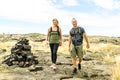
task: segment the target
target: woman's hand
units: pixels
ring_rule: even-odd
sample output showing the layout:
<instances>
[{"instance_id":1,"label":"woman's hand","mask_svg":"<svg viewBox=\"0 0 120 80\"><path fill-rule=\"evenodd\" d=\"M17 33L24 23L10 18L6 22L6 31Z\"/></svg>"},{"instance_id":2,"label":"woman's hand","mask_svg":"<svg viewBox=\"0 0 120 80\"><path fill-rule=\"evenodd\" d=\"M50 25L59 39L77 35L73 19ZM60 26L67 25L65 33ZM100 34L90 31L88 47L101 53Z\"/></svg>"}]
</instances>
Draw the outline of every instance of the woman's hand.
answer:
<instances>
[{"instance_id":1,"label":"woman's hand","mask_svg":"<svg viewBox=\"0 0 120 80\"><path fill-rule=\"evenodd\" d=\"M48 43L50 42L46 40L46 45L50 44Z\"/></svg>"},{"instance_id":2,"label":"woman's hand","mask_svg":"<svg viewBox=\"0 0 120 80\"><path fill-rule=\"evenodd\" d=\"M62 46L62 41L60 41L60 46Z\"/></svg>"}]
</instances>

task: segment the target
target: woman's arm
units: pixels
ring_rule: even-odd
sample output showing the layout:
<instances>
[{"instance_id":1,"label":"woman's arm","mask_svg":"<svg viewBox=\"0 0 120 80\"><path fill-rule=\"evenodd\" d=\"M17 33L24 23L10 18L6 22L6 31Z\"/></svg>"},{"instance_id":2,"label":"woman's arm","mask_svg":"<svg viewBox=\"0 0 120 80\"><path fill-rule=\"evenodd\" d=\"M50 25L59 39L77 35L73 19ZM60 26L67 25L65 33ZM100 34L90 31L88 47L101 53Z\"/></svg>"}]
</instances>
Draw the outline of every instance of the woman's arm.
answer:
<instances>
[{"instance_id":1,"label":"woman's arm","mask_svg":"<svg viewBox=\"0 0 120 80\"><path fill-rule=\"evenodd\" d=\"M62 31L60 27L60 46L62 46Z\"/></svg>"},{"instance_id":2,"label":"woman's arm","mask_svg":"<svg viewBox=\"0 0 120 80\"><path fill-rule=\"evenodd\" d=\"M50 34L50 29L49 27L47 34L46 40L48 43Z\"/></svg>"}]
</instances>

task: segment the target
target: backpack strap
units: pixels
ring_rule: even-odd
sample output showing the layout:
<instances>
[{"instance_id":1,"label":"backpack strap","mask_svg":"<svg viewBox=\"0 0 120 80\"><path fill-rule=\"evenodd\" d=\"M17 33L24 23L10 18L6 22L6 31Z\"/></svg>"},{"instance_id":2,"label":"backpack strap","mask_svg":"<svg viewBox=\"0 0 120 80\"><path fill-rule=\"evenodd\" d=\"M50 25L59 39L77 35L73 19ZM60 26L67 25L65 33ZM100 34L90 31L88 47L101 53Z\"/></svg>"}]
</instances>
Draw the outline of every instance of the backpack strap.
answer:
<instances>
[{"instance_id":1,"label":"backpack strap","mask_svg":"<svg viewBox=\"0 0 120 80\"><path fill-rule=\"evenodd\" d=\"M59 29L61 28L57 27L57 31L59 36L60 36L60 30Z\"/></svg>"},{"instance_id":2,"label":"backpack strap","mask_svg":"<svg viewBox=\"0 0 120 80\"><path fill-rule=\"evenodd\" d=\"M81 27L78 27L78 33L81 34L82 32L81 31ZM71 33L74 34L75 34L75 32L74 28L72 28Z\"/></svg>"},{"instance_id":3,"label":"backpack strap","mask_svg":"<svg viewBox=\"0 0 120 80\"><path fill-rule=\"evenodd\" d=\"M57 30L59 37L60 35L59 26L58 28L57 26ZM50 27L50 34L52 31L52 27Z\"/></svg>"},{"instance_id":4,"label":"backpack strap","mask_svg":"<svg viewBox=\"0 0 120 80\"><path fill-rule=\"evenodd\" d=\"M50 36L48 37L51 37L52 27L50 27L50 33L49 31Z\"/></svg>"},{"instance_id":5,"label":"backpack strap","mask_svg":"<svg viewBox=\"0 0 120 80\"><path fill-rule=\"evenodd\" d=\"M50 34L52 31L52 27L50 27Z\"/></svg>"},{"instance_id":6,"label":"backpack strap","mask_svg":"<svg viewBox=\"0 0 120 80\"><path fill-rule=\"evenodd\" d=\"M71 30L71 34L75 34L75 31L73 27Z\"/></svg>"},{"instance_id":7,"label":"backpack strap","mask_svg":"<svg viewBox=\"0 0 120 80\"><path fill-rule=\"evenodd\" d=\"M81 27L78 27L78 33L81 34L82 32L81 31Z\"/></svg>"}]
</instances>

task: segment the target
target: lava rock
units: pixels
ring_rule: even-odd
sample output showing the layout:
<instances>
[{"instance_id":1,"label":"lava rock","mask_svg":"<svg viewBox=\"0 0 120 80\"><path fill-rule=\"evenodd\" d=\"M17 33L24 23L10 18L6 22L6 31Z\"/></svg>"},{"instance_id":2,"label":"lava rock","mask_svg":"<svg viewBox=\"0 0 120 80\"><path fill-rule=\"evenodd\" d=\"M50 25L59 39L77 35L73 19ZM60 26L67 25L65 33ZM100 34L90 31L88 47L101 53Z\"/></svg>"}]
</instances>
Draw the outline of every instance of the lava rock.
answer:
<instances>
[{"instance_id":1,"label":"lava rock","mask_svg":"<svg viewBox=\"0 0 120 80\"><path fill-rule=\"evenodd\" d=\"M31 46L29 44L29 40L25 38L20 38L16 44L14 44L16 45L11 48L11 53L8 58L7 56L7 59L6 59L2 62L8 65L8 66L17 65L20 67L28 67L34 64L34 65L39 63L38 62L38 61L31 51Z\"/></svg>"}]
</instances>

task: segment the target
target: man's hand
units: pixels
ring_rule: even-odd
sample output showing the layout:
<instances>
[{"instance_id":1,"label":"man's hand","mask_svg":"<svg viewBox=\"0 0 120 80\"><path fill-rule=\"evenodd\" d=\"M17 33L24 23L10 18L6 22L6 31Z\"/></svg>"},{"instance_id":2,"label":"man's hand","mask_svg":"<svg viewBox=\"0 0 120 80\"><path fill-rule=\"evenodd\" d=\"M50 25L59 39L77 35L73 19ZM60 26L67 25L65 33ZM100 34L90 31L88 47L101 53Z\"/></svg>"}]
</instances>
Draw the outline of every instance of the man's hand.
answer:
<instances>
[{"instance_id":1,"label":"man's hand","mask_svg":"<svg viewBox=\"0 0 120 80\"><path fill-rule=\"evenodd\" d=\"M87 43L86 46L87 49L91 48L90 47L89 43Z\"/></svg>"},{"instance_id":2,"label":"man's hand","mask_svg":"<svg viewBox=\"0 0 120 80\"><path fill-rule=\"evenodd\" d=\"M86 48L89 49L90 47L88 40L86 33L84 33L84 37L87 44L86 43Z\"/></svg>"},{"instance_id":3,"label":"man's hand","mask_svg":"<svg viewBox=\"0 0 120 80\"><path fill-rule=\"evenodd\" d=\"M69 46L68 51L71 52L71 48Z\"/></svg>"},{"instance_id":4,"label":"man's hand","mask_svg":"<svg viewBox=\"0 0 120 80\"><path fill-rule=\"evenodd\" d=\"M69 36L68 43L68 51L71 52L71 46L72 38L73 37Z\"/></svg>"}]
</instances>

